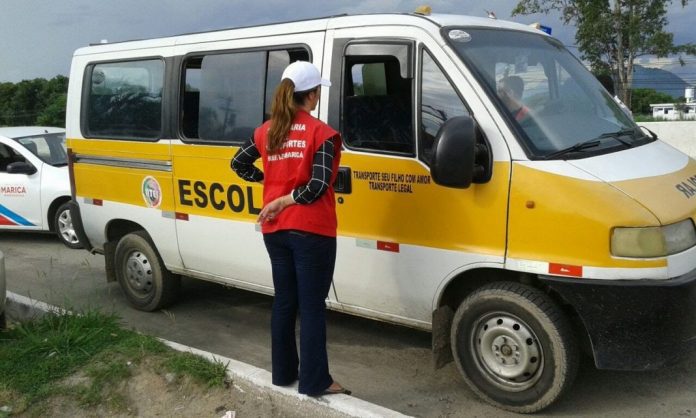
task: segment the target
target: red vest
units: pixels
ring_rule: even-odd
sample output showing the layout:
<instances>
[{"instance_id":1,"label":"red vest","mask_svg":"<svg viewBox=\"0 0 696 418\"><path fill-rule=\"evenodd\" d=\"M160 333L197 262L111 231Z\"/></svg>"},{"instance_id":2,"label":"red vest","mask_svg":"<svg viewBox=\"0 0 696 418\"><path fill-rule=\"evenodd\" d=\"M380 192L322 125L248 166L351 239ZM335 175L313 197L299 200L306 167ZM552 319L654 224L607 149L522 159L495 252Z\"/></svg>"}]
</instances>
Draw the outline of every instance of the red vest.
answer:
<instances>
[{"instance_id":1,"label":"red vest","mask_svg":"<svg viewBox=\"0 0 696 418\"><path fill-rule=\"evenodd\" d=\"M273 220L262 224L263 234L284 230L294 229L332 237L336 236L337 224L333 184L337 174L340 160L341 140L339 134L329 126L302 110L298 110L287 138L278 152L269 155L266 145L271 121L267 121L254 131L254 142L262 157L264 176L263 200L265 205L277 198L288 194L293 190L308 183L311 178L315 153L324 142L335 137L334 144L335 152L329 188L315 201L307 205L297 204L288 206Z\"/></svg>"}]
</instances>

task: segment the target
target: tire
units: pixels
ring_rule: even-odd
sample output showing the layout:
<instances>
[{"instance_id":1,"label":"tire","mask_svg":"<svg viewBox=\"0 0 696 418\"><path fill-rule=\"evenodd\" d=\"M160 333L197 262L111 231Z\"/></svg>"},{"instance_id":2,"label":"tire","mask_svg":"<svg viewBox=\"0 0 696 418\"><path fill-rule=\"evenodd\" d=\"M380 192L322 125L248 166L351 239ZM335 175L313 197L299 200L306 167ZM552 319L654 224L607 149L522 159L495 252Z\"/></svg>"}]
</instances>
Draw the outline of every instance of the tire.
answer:
<instances>
[{"instance_id":1,"label":"tire","mask_svg":"<svg viewBox=\"0 0 696 418\"><path fill-rule=\"evenodd\" d=\"M177 299L180 287L180 277L171 273L165 268L161 258L147 233L143 231L138 231L126 235L120 239L116 247L114 260L116 277L129 303L138 310L147 311L155 311L170 305Z\"/></svg>"},{"instance_id":2,"label":"tire","mask_svg":"<svg viewBox=\"0 0 696 418\"><path fill-rule=\"evenodd\" d=\"M78 249L83 247L82 243L80 242L73 225L68 202L61 205L56 211L53 221L54 229L60 241L69 248Z\"/></svg>"},{"instance_id":3,"label":"tire","mask_svg":"<svg viewBox=\"0 0 696 418\"><path fill-rule=\"evenodd\" d=\"M451 332L451 344L456 364L465 381L477 395L487 402L500 408L519 413L533 413L548 407L571 386L577 373L579 358L578 346L570 323L562 312L548 295L532 287L512 282L498 282L482 287L469 296L461 303L454 316Z\"/></svg>"}]
</instances>

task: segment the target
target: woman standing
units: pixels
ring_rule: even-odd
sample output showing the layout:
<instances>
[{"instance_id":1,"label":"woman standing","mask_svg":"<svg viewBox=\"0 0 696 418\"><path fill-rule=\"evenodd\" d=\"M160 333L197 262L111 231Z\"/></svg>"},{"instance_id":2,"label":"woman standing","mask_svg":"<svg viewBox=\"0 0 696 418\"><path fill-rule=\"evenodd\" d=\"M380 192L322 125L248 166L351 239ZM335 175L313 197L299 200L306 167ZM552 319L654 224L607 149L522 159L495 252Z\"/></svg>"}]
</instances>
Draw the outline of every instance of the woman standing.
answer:
<instances>
[{"instance_id":1,"label":"woman standing","mask_svg":"<svg viewBox=\"0 0 696 418\"><path fill-rule=\"evenodd\" d=\"M275 294L272 313L272 377L274 385L287 386L299 379L299 392L312 396L335 393L351 394L329 375L326 345L325 301L332 281L336 254L336 233L337 225L333 187L339 163L341 143L339 134L329 126L310 115L318 103L321 86L330 86L330 82L322 78L318 69L309 62L297 61L286 67L274 96L271 112L271 119L256 129L253 137L238 150L232 162L232 168L242 179L264 183L264 206L258 218L271 261ZM295 324L298 311L300 316L300 351L299 360L295 336ZM263 172L252 165L260 156L263 163Z\"/></svg>"}]
</instances>

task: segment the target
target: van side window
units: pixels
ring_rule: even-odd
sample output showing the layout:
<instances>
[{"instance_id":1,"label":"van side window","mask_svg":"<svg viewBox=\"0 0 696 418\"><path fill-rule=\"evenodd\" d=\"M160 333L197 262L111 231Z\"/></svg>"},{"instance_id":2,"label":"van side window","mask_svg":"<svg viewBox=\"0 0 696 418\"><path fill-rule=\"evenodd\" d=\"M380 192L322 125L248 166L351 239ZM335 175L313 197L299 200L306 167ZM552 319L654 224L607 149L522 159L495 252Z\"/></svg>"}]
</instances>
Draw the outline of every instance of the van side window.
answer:
<instances>
[{"instance_id":1,"label":"van side window","mask_svg":"<svg viewBox=\"0 0 696 418\"><path fill-rule=\"evenodd\" d=\"M423 49L422 58L421 81L420 137L420 151L421 159L427 163L431 161L435 136L442 125L449 119L456 116L469 115L468 111L448 79L428 52Z\"/></svg>"},{"instance_id":2,"label":"van side window","mask_svg":"<svg viewBox=\"0 0 696 418\"><path fill-rule=\"evenodd\" d=\"M282 72L288 64L299 59L308 60L310 55L304 49L289 50L213 53L207 55L190 57L185 61L183 79L183 94L181 114L181 132L185 138L202 142L221 143L241 143L253 135L254 129L270 117L271 102L275 88L279 83Z\"/></svg>"},{"instance_id":3,"label":"van side window","mask_svg":"<svg viewBox=\"0 0 696 418\"><path fill-rule=\"evenodd\" d=\"M402 77L400 63L397 57L373 55L366 56L353 55L345 57L346 63L345 67L342 115L342 135L346 146L361 149L403 154L414 154L414 148L412 79Z\"/></svg>"},{"instance_id":4,"label":"van side window","mask_svg":"<svg viewBox=\"0 0 696 418\"><path fill-rule=\"evenodd\" d=\"M92 66L89 84L89 94L87 108L86 136L101 138L156 139L161 136L162 126L162 94L165 66L163 60L153 59L152 60L132 61L96 64Z\"/></svg>"}]
</instances>

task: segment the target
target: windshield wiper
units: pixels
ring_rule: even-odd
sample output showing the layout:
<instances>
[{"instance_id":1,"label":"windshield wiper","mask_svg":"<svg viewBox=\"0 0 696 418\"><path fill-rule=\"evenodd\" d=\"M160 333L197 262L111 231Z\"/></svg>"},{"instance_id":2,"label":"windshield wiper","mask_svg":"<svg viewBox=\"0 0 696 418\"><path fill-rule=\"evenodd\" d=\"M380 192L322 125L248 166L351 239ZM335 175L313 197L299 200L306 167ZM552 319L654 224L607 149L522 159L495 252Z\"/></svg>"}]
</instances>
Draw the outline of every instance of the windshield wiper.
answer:
<instances>
[{"instance_id":1,"label":"windshield wiper","mask_svg":"<svg viewBox=\"0 0 696 418\"><path fill-rule=\"evenodd\" d=\"M541 159L548 160L563 155L575 152L583 151L587 149L596 147L600 145L601 140L597 139L593 139L581 142L569 147L544 155Z\"/></svg>"},{"instance_id":2,"label":"windshield wiper","mask_svg":"<svg viewBox=\"0 0 696 418\"><path fill-rule=\"evenodd\" d=\"M622 129L615 132L610 132L604 133L596 138L597 140L607 138L611 138L616 140L629 148L630 148L634 145L631 142L621 139L622 136L631 135L635 135L635 129Z\"/></svg>"},{"instance_id":3,"label":"windshield wiper","mask_svg":"<svg viewBox=\"0 0 696 418\"><path fill-rule=\"evenodd\" d=\"M542 159L546 160L570 153L581 151L599 146L602 139L611 138L624 145L628 148L632 148L635 144L620 138L623 136L636 134L634 129L623 129L618 131L604 133L593 139L581 142L574 145L551 153L543 156Z\"/></svg>"}]
</instances>

